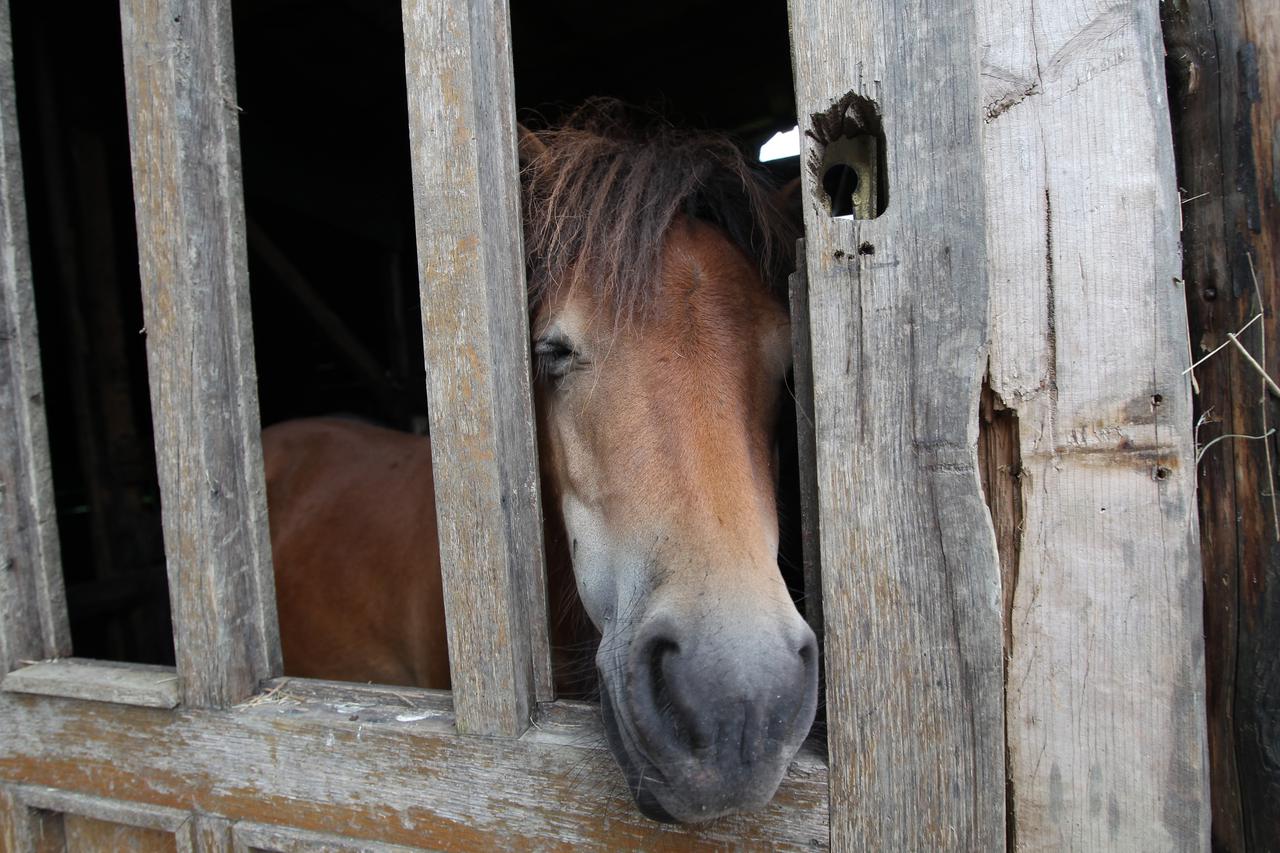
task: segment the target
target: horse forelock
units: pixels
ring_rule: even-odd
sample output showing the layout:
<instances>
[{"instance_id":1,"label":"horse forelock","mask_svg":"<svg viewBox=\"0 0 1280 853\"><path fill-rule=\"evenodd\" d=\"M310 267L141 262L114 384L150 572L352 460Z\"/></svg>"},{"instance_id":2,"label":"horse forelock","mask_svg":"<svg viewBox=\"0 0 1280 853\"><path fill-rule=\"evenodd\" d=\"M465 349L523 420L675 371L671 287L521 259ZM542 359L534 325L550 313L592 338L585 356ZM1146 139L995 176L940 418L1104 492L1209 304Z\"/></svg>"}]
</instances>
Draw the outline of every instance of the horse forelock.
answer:
<instances>
[{"instance_id":1,"label":"horse forelock","mask_svg":"<svg viewBox=\"0 0 1280 853\"><path fill-rule=\"evenodd\" d=\"M720 134L684 131L656 121L638 123L615 101L595 100L578 110L562 126L534 133L543 148L521 163L522 198L530 305L535 307L560 287L573 284L590 288L597 301L620 318L645 313L660 287L660 268L668 230L681 213L713 224L758 264L762 279L772 287L782 284L797 233L775 200L775 187L766 172L748 161L734 143Z\"/></svg>"}]
</instances>

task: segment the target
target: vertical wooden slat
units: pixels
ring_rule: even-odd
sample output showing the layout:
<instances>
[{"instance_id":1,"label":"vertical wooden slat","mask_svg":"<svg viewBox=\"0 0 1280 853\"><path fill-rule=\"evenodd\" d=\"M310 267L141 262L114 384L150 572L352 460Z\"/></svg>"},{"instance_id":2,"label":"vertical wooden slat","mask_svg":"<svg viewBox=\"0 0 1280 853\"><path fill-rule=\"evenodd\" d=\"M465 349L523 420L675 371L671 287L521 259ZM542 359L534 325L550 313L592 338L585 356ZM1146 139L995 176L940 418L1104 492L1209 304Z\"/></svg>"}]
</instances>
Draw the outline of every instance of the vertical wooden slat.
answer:
<instances>
[{"instance_id":1,"label":"vertical wooden slat","mask_svg":"<svg viewBox=\"0 0 1280 853\"><path fill-rule=\"evenodd\" d=\"M234 842L232 834L234 822L228 819L209 815L197 814L192 818L191 835L195 853L231 853L234 849Z\"/></svg>"},{"instance_id":2,"label":"vertical wooden slat","mask_svg":"<svg viewBox=\"0 0 1280 853\"><path fill-rule=\"evenodd\" d=\"M976 475L977 405L986 352L987 281L985 267L977 41L973 2L790 0L798 116L805 132L802 165L812 348L826 658L832 847L841 850L1001 850L1004 844L1004 786L1000 584L994 537ZM887 208L877 220L829 217L820 171L823 142L840 137L845 105L874 125L874 115L844 97L850 92L879 104L885 138Z\"/></svg>"},{"instance_id":3,"label":"vertical wooden slat","mask_svg":"<svg viewBox=\"0 0 1280 853\"><path fill-rule=\"evenodd\" d=\"M1213 848L1225 851L1280 851L1280 765L1274 750L1280 742L1280 501L1276 476L1280 471L1276 440L1228 439L1206 446L1222 435L1263 435L1280 425L1280 400L1266 390L1265 380L1230 346L1196 369L1198 441L1206 450L1197 470L1201 548L1205 590L1206 686ZM1182 204L1185 289L1194 358L1201 359L1261 311L1267 315L1238 337L1272 376L1280 376L1280 177L1280 6L1273 0L1188 0L1161 6L1173 98L1174 137Z\"/></svg>"},{"instance_id":4,"label":"vertical wooden slat","mask_svg":"<svg viewBox=\"0 0 1280 853\"><path fill-rule=\"evenodd\" d=\"M22 169L16 108L8 0L0 0L0 674L14 669L21 660L70 655L71 646L60 563L30 263Z\"/></svg>"},{"instance_id":5,"label":"vertical wooden slat","mask_svg":"<svg viewBox=\"0 0 1280 853\"><path fill-rule=\"evenodd\" d=\"M1007 707L1012 826L1019 849L1195 850L1208 844L1201 584L1197 554L1190 396L1187 378L1188 346L1178 247L1179 217L1157 0L1118 0L1089 4L1039 0L979 0L984 52L985 175L992 296L991 388L1017 413L1024 523L1011 614Z\"/></svg>"},{"instance_id":6,"label":"vertical wooden slat","mask_svg":"<svg viewBox=\"0 0 1280 853\"><path fill-rule=\"evenodd\" d=\"M821 642L824 637L822 612L820 536L812 364L812 347L808 283L805 254L805 241L797 240L796 269L789 279L789 298L794 366L793 373L797 428L797 455L799 463L799 485L805 616Z\"/></svg>"},{"instance_id":7,"label":"vertical wooden slat","mask_svg":"<svg viewBox=\"0 0 1280 853\"><path fill-rule=\"evenodd\" d=\"M427 384L453 692L459 730L472 733L516 735L526 728L532 700L550 694L550 680L538 473L531 401L527 313L522 246L508 12L502 0L403 0L403 16Z\"/></svg>"},{"instance_id":8,"label":"vertical wooden slat","mask_svg":"<svg viewBox=\"0 0 1280 853\"><path fill-rule=\"evenodd\" d=\"M121 9L135 199L151 394L178 667L188 705L223 706L248 696L262 678L280 673L280 656L267 521L249 297L229 0L122 0Z\"/></svg>"}]
</instances>

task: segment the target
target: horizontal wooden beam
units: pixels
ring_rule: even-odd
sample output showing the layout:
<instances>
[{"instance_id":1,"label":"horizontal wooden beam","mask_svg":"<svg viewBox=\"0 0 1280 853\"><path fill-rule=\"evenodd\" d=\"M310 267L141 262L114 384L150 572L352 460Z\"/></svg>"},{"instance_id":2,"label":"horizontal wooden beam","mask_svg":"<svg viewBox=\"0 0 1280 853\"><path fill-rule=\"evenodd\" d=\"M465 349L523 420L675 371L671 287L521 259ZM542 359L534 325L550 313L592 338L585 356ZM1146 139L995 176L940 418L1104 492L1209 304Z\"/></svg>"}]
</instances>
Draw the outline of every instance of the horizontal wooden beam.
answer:
<instances>
[{"instance_id":1,"label":"horizontal wooden beam","mask_svg":"<svg viewBox=\"0 0 1280 853\"><path fill-rule=\"evenodd\" d=\"M299 830L432 849L760 849L809 851L827 847L827 773L822 759L802 751L772 803L760 812L693 827L660 825L639 815L605 743L596 708L577 704L551 710L519 739L459 738L452 720L419 714L418 707L435 703L435 693L404 689L403 697L363 702L341 693L332 701L304 698L305 686L291 694L288 679L280 688L229 710L183 709L169 711L0 693L0 778L130 802L141 806L194 811L235 820L288 825Z\"/></svg>"},{"instance_id":2,"label":"horizontal wooden beam","mask_svg":"<svg viewBox=\"0 0 1280 853\"><path fill-rule=\"evenodd\" d=\"M10 673L0 681L0 691L81 699L158 708L175 708L180 700L180 682L176 670L171 667L68 658L35 663Z\"/></svg>"}]
</instances>

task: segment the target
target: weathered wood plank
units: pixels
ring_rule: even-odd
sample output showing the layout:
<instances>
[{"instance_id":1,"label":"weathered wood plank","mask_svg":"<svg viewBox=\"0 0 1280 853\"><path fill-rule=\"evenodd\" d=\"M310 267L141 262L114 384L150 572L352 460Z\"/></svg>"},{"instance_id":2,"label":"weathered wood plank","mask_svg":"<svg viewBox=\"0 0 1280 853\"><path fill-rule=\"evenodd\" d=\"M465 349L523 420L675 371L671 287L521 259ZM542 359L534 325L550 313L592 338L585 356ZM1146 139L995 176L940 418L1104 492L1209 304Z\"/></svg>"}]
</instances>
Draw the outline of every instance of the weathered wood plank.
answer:
<instances>
[{"instance_id":1,"label":"weathered wood plank","mask_svg":"<svg viewBox=\"0 0 1280 853\"><path fill-rule=\"evenodd\" d=\"M233 853L235 847L232 832L233 823L226 819L198 813L192 819L192 837L194 853Z\"/></svg>"},{"instance_id":2,"label":"weathered wood plank","mask_svg":"<svg viewBox=\"0 0 1280 853\"><path fill-rule=\"evenodd\" d=\"M21 662L70 654L71 646L60 563L30 262L21 157L16 110L8 0L0 0L0 674L19 666Z\"/></svg>"},{"instance_id":3,"label":"weathered wood plank","mask_svg":"<svg viewBox=\"0 0 1280 853\"><path fill-rule=\"evenodd\" d=\"M1012 823L1018 849L1202 849L1208 842L1201 593L1197 556L1189 386L1181 372L1188 359L1178 248L1179 205L1174 180L1157 3L1152 0L1092 4L983 0L978 4L984 48L984 151L991 281L991 388L1017 413L1024 526L1011 614L1007 707Z\"/></svg>"},{"instance_id":4,"label":"weathered wood plank","mask_svg":"<svg viewBox=\"0 0 1280 853\"><path fill-rule=\"evenodd\" d=\"M0 680L0 691L83 699L160 708L175 708L180 700L180 682L175 669L171 667L96 661L69 658L36 663L10 673Z\"/></svg>"},{"instance_id":5,"label":"weathered wood plank","mask_svg":"<svg viewBox=\"0 0 1280 853\"><path fill-rule=\"evenodd\" d=\"M464 6L439 0L403 0L403 16L425 358L452 683L460 730L471 733L517 735L527 726L533 701L552 696L539 487L530 385L531 378L521 229L508 13L500 0L469 0Z\"/></svg>"},{"instance_id":6,"label":"weathered wood plank","mask_svg":"<svg viewBox=\"0 0 1280 853\"><path fill-rule=\"evenodd\" d=\"M224 706L251 694L261 679L281 672L264 483L249 299L229 0L122 0L121 11L136 211L151 395L178 668L187 704Z\"/></svg>"},{"instance_id":7,"label":"weathered wood plank","mask_svg":"<svg viewBox=\"0 0 1280 853\"><path fill-rule=\"evenodd\" d=\"M776 798L765 810L696 827L664 826L639 816L607 749L598 720L589 728L541 723L517 739L459 738L453 727L437 720L397 721L403 706L352 713L338 704L269 699L229 710L181 709L170 711L0 694L0 779L14 779L156 807L201 812L254 823L277 823L284 815L294 829L386 843L448 850L825 849L827 840L827 773L821 760L806 751L798 757Z\"/></svg>"},{"instance_id":8,"label":"weathered wood plank","mask_svg":"<svg viewBox=\"0 0 1280 853\"><path fill-rule=\"evenodd\" d=\"M105 823L155 830L167 835L186 832L191 816L185 812L160 806L152 806L47 787L24 785L13 787L14 794L25 806L49 812L80 816Z\"/></svg>"},{"instance_id":9,"label":"weathered wood plank","mask_svg":"<svg viewBox=\"0 0 1280 853\"><path fill-rule=\"evenodd\" d=\"M118 853L181 853L182 849L174 835L159 830L121 824L74 814L63 815L63 828L67 853L105 853L111 851Z\"/></svg>"},{"instance_id":10,"label":"weathered wood plank","mask_svg":"<svg viewBox=\"0 0 1280 853\"><path fill-rule=\"evenodd\" d=\"M311 853L409 853L423 848L358 841L330 834L299 831L280 826L242 822L236 824L233 829L235 853Z\"/></svg>"},{"instance_id":11,"label":"weathered wood plank","mask_svg":"<svg viewBox=\"0 0 1280 853\"><path fill-rule=\"evenodd\" d=\"M790 0L798 115L805 133L802 166L812 347L826 659L833 848L1000 850L1004 842L1000 581L994 538L976 474L977 403L986 350L986 302L977 43L974 4L879 0L850 5L832 0ZM858 186L874 184L885 212L874 220L830 217L820 169L825 145L860 134L865 138L848 149L866 156ZM883 141L876 141L877 110L850 95L873 100L882 116ZM873 163L883 150L884 169Z\"/></svg>"},{"instance_id":12,"label":"weathered wood plank","mask_svg":"<svg viewBox=\"0 0 1280 853\"><path fill-rule=\"evenodd\" d=\"M1263 309L1267 316L1239 338L1273 377L1280 374L1276 307L1280 298L1280 11L1271 0L1192 1L1162 4L1173 99L1174 136L1183 206L1184 278L1194 358L1203 357ZM1213 848L1222 851L1280 850L1280 765L1273 756L1280 739L1280 670L1275 653L1280 644L1280 532L1277 528L1277 479L1280 463L1274 438L1266 441L1236 439L1220 441L1208 448L1198 467L1201 549L1205 589L1206 678ZM1225 350L1195 370L1197 439L1202 447L1222 435L1262 435L1280 425L1280 401L1265 392L1262 379L1236 351Z\"/></svg>"},{"instance_id":13,"label":"weathered wood plank","mask_svg":"<svg viewBox=\"0 0 1280 853\"><path fill-rule=\"evenodd\" d=\"M28 806L20 796L21 786L0 785L0 850L22 853L65 853L66 846L61 817L52 813L39 811Z\"/></svg>"}]
</instances>

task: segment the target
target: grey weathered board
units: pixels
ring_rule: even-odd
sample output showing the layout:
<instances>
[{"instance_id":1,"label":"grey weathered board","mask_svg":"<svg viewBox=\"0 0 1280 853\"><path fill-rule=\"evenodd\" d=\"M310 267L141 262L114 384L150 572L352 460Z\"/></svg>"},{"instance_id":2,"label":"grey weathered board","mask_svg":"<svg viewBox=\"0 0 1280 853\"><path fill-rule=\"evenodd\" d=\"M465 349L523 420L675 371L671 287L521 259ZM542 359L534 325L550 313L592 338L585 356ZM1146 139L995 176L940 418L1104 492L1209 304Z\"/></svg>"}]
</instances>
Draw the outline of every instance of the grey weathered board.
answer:
<instances>
[{"instance_id":1,"label":"grey weathered board","mask_svg":"<svg viewBox=\"0 0 1280 853\"><path fill-rule=\"evenodd\" d=\"M991 387L1018 416L1024 520L1017 583L1012 596L1007 703L1011 825L1019 849L1195 850L1208 844L1201 587L1196 532L1192 439L1187 334L1178 245L1179 203L1175 181L1157 0L1092 4L982 0L978 5L984 52L984 140L991 291Z\"/></svg>"},{"instance_id":2,"label":"grey weathered board","mask_svg":"<svg viewBox=\"0 0 1280 853\"><path fill-rule=\"evenodd\" d=\"M539 485L530 386L531 378L507 4L488 0L459 4L438 0L403 0L403 14L423 330L438 521L453 691L460 731L515 736L526 728L535 699L551 697L551 682Z\"/></svg>"},{"instance_id":3,"label":"grey weathered board","mask_svg":"<svg viewBox=\"0 0 1280 853\"><path fill-rule=\"evenodd\" d=\"M180 702L180 680L173 667L65 658L35 663L12 672L0 679L0 691L80 699L161 708L175 708Z\"/></svg>"},{"instance_id":4,"label":"grey weathered board","mask_svg":"<svg viewBox=\"0 0 1280 853\"><path fill-rule=\"evenodd\" d=\"M25 201L16 108L8 0L0 0L0 675L20 665L21 661L70 654L70 637L60 563L29 252Z\"/></svg>"},{"instance_id":5,"label":"grey weathered board","mask_svg":"<svg viewBox=\"0 0 1280 853\"><path fill-rule=\"evenodd\" d=\"M1004 738L1000 580L995 543L976 470L977 407L986 354L987 297L976 18L973 2L790 0L798 116L804 136L802 168L812 350L826 663L832 847L844 850L1001 850L1004 844ZM876 102L882 116L887 166L887 209L877 220L829 217L818 168L836 104L851 92Z\"/></svg>"},{"instance_id":6,"label":"grey weathered board","mask_svg":"<svg viewBox=\"0 0 1280 853\"><path fill-rule=\"evenodd\" d=\"M249 294L229 0L121 0L121 13L135 202L152 407L177 660L187 705L224 706L251 694L261 679L281 672L281 662L267 518Z\"/></svg>"}]
</instances>

